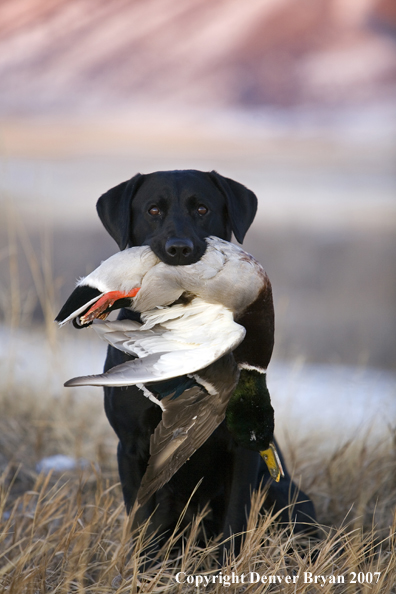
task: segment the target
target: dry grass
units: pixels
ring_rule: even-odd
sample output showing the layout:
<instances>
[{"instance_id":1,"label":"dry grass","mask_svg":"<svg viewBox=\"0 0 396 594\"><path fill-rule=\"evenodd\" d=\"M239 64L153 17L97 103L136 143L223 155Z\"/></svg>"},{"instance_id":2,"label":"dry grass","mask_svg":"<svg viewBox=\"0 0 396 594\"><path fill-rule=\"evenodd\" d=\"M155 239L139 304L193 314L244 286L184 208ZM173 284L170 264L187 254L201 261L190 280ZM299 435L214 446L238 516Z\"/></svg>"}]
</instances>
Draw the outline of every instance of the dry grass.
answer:
<instances>
[{"instance_id":1,"label":"dry grass","mask_svg":"<svg viewBox=\"0 0 396 594\"><path fill-rule=\"evenodd\" d=\"M173 534L150 570L144 567L149 539L144 529L131 536L130 521L125 517L115 462L115 441L109 428L103 429L102 403L96 399L73 398L67 393L57 400L45 394L5 392L1 396L0 444L1 496L0 593L47 593L156 592L223 591L224 584L217 583L197 589L195 584L178 584L175 576L180 571L197 576L218 576L220 571L216 563L218 543L209 543L205 549L199 549L195 543L201 518L197 518L189 530ZM394 514L396 499L394 451L367 451L351 445L327 460L311 459L309 464L296 464L296 474L300 474L303 486L316 502L322 540L310 545L286 531L281 531L271 515L260 513L260 495L256 495L243 548L237 559L232 558L221 570L223 576L247 574L252 571L262 575L299 576L297 584L233 584L229 591L242 592L368 592L385 594L396 592L396 558L394 550L396 525ZM91 466L62 474L37 475L35 468L41 456L62 453L91 460ZM320 575L344 576L346 582L354 576L380 572L378 584L304 584L304 572ZM309 546L315 548L314 554L310 554Z\"/></svg>"},{"instance_id":2,"label":"dry grass","mask_svg":"<svg viewBox=\"0 0 396 594\"><path fill-rule=\"evenodd\" d=\"M204 549L197 547L196 540L202 517L197 518L187 531L174 531L150 568L144 565L150 541L146 528L131 534L131 520L125 516L115 463L115 438L105 421L101 401L76 392L54 397L50 389L38 392L34 387L23 388L15 383L11 380L0 394L0 465L1 483L0 506L0 594L88 593L179 592L223 592L230 575L247 576L245 583L231 584L230 592L338 593L396 594L396 557L394 548L396 535L396 455L392 448L366 449L364 442L349 444L326 460L315 454L315 444L294 444L286 454L302 487L316 503L321 540L308 543L294 535L292 530L280 530L273 516L260 512L263 494L256 494L242 551L236 559L231 557L220 570L217 562L218 542L208 542ZM37 475L36 465L41 458L57 452L89 460L91 465L62 474ZM40 298L47 323L47 340L54 341L49 323L53 316L45 270L30 248L26 245L35 282L42 292ZM11 300L18 292L16 262L10 257L11 293L5 300L15 303L10 322L15 326L21 318L18 302ZM346 583L304 583L304 571L316 576L343 577ZM209 580L209 585L177 584L177 572ZM248 583L249 572L276 577L277 583ZM284 583L287 575L292 583ZM355 573L357 583L351 583Z\"/></svg>"}]
</instances>

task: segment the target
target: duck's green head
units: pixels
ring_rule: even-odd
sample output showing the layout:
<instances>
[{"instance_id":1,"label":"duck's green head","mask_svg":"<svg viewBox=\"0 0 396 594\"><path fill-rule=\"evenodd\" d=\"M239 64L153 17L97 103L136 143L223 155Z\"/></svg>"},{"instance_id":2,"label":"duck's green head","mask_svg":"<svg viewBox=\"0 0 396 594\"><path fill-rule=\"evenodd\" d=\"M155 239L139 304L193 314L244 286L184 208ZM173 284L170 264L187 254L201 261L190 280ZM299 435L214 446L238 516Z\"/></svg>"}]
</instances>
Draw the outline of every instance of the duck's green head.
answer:
<instances>
[{"instance_id":1,"label":"duck's green head","mask_svg":"<svg viewBox=\"0 0 396 594\"><path fill-rule=\"evenodd\" d=\"M266 383L266 374L252 369L242 369L238 384L229 402L226 413L226 418L228 429L240 446L259 452L265 461L273 478L278 481L283 472L273 441L274 425L274 413Z\"/></svg>"},{"instance_id":2,"label":"duck's green head","mask_svg":"<svg viewBox=\"0 0 396 594\"><path fill-rule=\"evenodd\" d=\"M267 450L271 441L273 440L274 426L274 413L266 383L266 375L255 370L250 370L242 369L237 387L231 397L227 408L226 415L227 424L231 433L237 441L239 445L248 449L259 451Z\"/></svg>"}]
</instances>

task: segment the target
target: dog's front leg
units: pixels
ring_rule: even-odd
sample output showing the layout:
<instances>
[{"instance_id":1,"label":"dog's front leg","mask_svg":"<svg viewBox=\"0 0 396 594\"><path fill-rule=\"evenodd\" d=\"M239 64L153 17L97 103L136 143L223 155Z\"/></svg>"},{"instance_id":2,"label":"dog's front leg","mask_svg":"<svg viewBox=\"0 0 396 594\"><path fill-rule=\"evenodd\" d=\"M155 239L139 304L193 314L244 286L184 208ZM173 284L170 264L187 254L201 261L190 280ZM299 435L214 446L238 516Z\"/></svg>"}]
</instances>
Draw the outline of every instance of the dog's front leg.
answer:
<instances>
[{"instance_id":1,"label":"dog's front leg","mask_svg":"<svg viewBox=\"0 0 396 594\"><path fill-rule=\"evenodd\" d=\"M235 449L235 454L233 463L232 480L230 488L229 501L223 528L223 533L224 539L236 535L225 542L222 548L223 558L228 550L229 552L233 547L235 555L239 553L242 542L242 536L240 535L246 528L251 506L251 497L256 485L260 463L260 456L258 453L238 446Z\"/></svg>"}]
</instances>

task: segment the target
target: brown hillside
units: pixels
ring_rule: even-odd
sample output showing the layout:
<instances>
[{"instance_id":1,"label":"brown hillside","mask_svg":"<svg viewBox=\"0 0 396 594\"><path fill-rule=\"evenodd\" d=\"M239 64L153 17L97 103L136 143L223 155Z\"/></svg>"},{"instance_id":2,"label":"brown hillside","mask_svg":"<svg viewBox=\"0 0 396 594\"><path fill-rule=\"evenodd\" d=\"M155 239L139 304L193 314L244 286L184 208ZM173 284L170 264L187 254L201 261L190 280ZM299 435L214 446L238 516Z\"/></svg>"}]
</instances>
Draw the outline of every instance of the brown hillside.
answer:
<instances>
[{"instance_id":1,"label":"brown hillside","mask_svg":"<svg viewBox=\"0 0 396 594\"><path fill-rule=\"evenodd\" d=\"M191 0L185 3L177 0L111 0L4 0L0 5L0 109L3 113L74 111L118 106L123 108L149 102L178 105L246 107L276 105L346 105L392 100L396 85L396 22L394 5L391 0L321 0L255 0L245 3L234 0Z\"/></svg>"}]
</instances>

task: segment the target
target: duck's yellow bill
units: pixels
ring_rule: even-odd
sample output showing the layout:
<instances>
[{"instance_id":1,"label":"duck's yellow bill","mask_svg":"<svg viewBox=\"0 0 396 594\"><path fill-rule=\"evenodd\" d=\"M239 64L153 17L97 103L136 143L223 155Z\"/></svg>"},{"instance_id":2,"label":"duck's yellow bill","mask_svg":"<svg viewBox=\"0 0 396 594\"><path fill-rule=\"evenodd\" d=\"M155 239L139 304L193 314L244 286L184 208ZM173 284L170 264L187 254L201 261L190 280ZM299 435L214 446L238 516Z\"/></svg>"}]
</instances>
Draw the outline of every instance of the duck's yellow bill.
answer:
<instances>
[{"instance_id":1,"label":"duck's yellow bill","mask_svg":"<svg viewBox=\"0 0 396 594\"><path fill-rule=\"evenodd\" d=\"M279 482L280 478L284 476L284 473L281 462L274 443L270 441L270 447L266 450L260 452L260 454L264 460L267 466L271 476L276 482Z\"/></svg>"}]
</instances>

